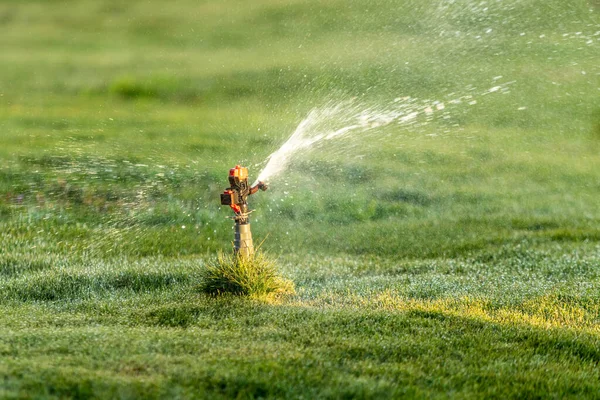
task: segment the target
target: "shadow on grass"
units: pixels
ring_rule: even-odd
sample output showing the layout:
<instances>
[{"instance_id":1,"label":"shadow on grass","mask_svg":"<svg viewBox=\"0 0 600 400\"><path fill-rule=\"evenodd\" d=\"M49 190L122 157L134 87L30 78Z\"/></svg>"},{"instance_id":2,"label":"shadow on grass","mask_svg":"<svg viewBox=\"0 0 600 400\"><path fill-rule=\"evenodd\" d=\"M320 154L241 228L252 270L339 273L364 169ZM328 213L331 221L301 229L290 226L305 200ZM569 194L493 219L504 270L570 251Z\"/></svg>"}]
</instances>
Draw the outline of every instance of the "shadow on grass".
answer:
<instances>
[{"instance_id":1,"label":"shadow on grass","mask_svg":"<svg viewBox=\"0 0 600 400\"><path fill-rule=\"evenodd\" d=\"M254 299L245 298L231 294L225 294L218 297L206 295L201 295L191 303L162 305L140 314L133 317L137 322L148 326L169 327L186 328L192 326L199 326L206 327L213 326L220 321L242 318L246 315L257 315L262 308L267 313L269 309L265 302Z\"/></svg>"},{"instance_id":2,"label":"shadow on grass","mask_svg":"<svg viewBox=\"0 0 600 400\"><path fill-rule=\"evenodd\" d=\"M59 272L29 276L16 280L10 281L5 287L1 296L6 299L21 301L53 301L86 299L119 291L129 291L135 293L158 291L179 284L184 284L189 281L191 275L182 273L166 273L130 271L122 271L114 274L88 275Z\"/></svg>"},{"instance_id":3,"label":"shadow on grass","mask_svg":"<svg viewBox=\"0 0 600 400\"><path fill-rule=\"evenodd\" d=\"M54 267L54 262L43 258L27 255L2 255L0 258L0 276L6 276L11 277L23 274L25 273L46 270Z\"/></svg>"}]
</instances>

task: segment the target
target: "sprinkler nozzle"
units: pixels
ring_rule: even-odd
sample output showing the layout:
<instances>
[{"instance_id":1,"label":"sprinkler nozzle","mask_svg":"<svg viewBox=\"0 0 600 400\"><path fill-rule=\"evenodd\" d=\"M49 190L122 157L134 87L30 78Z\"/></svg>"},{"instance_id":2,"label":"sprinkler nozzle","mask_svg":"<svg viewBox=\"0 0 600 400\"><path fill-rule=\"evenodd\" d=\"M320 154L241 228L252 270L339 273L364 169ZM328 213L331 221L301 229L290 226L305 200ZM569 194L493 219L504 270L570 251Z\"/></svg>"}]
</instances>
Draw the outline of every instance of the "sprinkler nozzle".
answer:
<instances>
[{"instance_id":1,"label":"sprinkler nozzle","mask_svg":"<svg viewBox=\"0 0 600 400\"><path fill-rule=\"evenodd\" d=\"M268 184L262 181L259 181L257 185L256 185L260 190L265 191L268 189Z\"/></svg>"}]
</instances>

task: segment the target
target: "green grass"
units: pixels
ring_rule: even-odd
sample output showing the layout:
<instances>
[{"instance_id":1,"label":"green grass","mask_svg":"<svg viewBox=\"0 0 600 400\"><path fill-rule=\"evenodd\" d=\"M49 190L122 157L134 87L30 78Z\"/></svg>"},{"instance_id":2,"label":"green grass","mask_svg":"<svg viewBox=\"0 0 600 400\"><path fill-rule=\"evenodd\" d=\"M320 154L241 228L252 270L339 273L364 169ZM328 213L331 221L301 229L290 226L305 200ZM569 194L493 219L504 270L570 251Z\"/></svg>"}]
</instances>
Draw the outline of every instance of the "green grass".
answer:
<instances>
[{"instance_id":1,"label":"green grass","mask_svg":"<svg viewBox=\"0 0 600 400\"><path fill-rule=\"evenodd\" d=\"M0 398L598 398L600 350L600 130L598 3L584 0L436 1L272 1L38 1L0 3L0 272ZM233 233L230 211L219 207L219 193L227 186L226 171L235 164L247 165L255 178L268 155L280 146L312 108L352 96L365 105L387 105L405 96L446 102L448 116L409 127L394 124L351 140L328 143L291 163L284 179L275 180L268 191L251 197L253 234L284 279L294 282L295 294L273 301L203 294L208 266L220 251L230 250ZM451 99L473 94L477 104L452 105ZM509 82L509 93L482 94L490 88Z\"/></svg>"},{"instance_id":2,"label":"green grass","mask_svg":"<svg viewBox=\"0 0 600 400\"><path fill-rule=\"evenodd\" d=\"M282 296L295 294L292 282L280 277L277 268L276 262L261 252L250 255L242 256L238 254L230 254L220 253L215 261L206 266L201 275L199 288L201 292L214 296L218 296L230 294L269 301Z\"/></svg>"}]
</instances>

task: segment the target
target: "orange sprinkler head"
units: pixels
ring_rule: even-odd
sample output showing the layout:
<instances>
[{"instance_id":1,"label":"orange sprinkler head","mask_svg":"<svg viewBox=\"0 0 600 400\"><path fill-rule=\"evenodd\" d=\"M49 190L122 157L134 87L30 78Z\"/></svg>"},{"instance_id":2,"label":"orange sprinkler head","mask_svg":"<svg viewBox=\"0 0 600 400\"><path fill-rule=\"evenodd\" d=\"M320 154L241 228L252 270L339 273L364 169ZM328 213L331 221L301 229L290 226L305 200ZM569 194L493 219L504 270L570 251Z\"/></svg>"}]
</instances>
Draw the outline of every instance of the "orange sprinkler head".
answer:
<instances>
[{"instance_id":1,"label":"orange sprinkler head","mask_svg":"<svg viewBox=\"0 0 600 400\"><path fill-rule=\"evenodd\" d=\"M248 177L248 169L245 167L241 167L240 165L236 165L234 168L230 169L229 176L232 177L236 177L241 180L249 178Z\"/></svg>"},{"instance_id":2,"label":"orange sprinkler head","mask_svg":"<svg viewBox=\"0 0 600 400\"><path fill-rule=\"evenodd\" d=\"M228 178L230 185L221 195L221 204L230 206L235 214L236 229L234 245L236 254L240 254L246 256L252 256L253 252L252 238L250 230L249 218L248 216L250 212L248 208L247 198L259 190L266 190L267 186L264 182L259 182L252 188L248 183L248 169L237 164L234 168L230 169Z\"/></svg>"},{"instance_id":3,"label":"orange sprinkler head","mask_svg":"<svg viewBox=\"0 0 600 400\"><path fill-rule=\"evenodd\" d=\"M255 193L259 188L266 191L266 186L262 184L255 187L251 188L248 182L248 169L237 164L235 167L229 170L229 178L230 187L225 190L221 195L221 204L230 206L236 215L242 218L247 218L248 207L247 206L247 197Z\"/></svg>"}]
</instances>

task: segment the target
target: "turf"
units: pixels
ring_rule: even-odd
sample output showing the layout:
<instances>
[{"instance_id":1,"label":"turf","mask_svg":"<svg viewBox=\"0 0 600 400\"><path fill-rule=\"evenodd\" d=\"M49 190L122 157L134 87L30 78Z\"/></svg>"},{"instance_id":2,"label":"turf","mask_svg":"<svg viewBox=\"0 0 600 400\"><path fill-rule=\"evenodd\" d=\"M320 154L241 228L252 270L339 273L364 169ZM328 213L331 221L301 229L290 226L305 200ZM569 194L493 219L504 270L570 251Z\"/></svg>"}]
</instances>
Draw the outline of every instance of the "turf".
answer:
<instances>
[{"instance_id":1,"label":"turf","mask_svg":"<svg viewBox=\"0 0 600 400\"><path fill-rule=\"evenodd\" d=\"M0 3L0 302L0 398L600 398L600 75L598 2L578 0L442 1L273 1L38 1ZM394 124L351 140L329 143L291 164L284 177L251 199L253 236L295 287L296 294L268 301L232 296L209 296L202 293L203 276L220 251L229 251L233 235L228 211L217 204L230 166L248 165L252 178L312 108L351 97L367 105L389 104L406 96L446 102L449 116L406 127ZM450 106L449 100L470 95L477 101ZM486 92L500 83L509 91Z\"/></svg>"}]
</instances>

